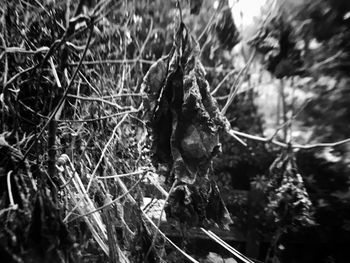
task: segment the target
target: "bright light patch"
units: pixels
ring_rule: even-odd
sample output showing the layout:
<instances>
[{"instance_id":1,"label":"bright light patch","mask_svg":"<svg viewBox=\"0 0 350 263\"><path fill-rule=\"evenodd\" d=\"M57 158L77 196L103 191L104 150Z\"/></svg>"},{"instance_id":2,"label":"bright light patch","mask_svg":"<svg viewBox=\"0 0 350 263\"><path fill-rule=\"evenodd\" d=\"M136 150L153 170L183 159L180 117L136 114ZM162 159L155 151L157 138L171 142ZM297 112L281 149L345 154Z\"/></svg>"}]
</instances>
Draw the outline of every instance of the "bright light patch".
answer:
<instances>
[{"instance_id":1,"label":"bright light patch","mask_svg":"<svg viewBox=\"0 0 350 263\"><path fill-rule=\"evenodd\" d=\"M350 12L347 12L343 17L344 20L346 20L350 18Z\"/></svg>"},{"instance_id":2,"label":"bright light patch","mask_svg":"<svg viewBox=\"0 0 350 263\"><path fill-rule=\"evenodd\" d=\"M215 10L217 9L219 5L219 2L220 1L216 0L213 5L213 6Z\"/></svg>"},{"instance_id":3,"label":"bright light patch","mask_svg":"<svg viewBox=\"0 0 350 263\"><path fill-rule=\"evenodd\" d=\"M266 4L266 0L241 0L237 1L233 0L229 0L229 6L233 8L232 9L233 16L237 26L247 26L253 24L254 20L252 19L259 16L261 12L261 7Z\"/></svg>"}]
</instances>

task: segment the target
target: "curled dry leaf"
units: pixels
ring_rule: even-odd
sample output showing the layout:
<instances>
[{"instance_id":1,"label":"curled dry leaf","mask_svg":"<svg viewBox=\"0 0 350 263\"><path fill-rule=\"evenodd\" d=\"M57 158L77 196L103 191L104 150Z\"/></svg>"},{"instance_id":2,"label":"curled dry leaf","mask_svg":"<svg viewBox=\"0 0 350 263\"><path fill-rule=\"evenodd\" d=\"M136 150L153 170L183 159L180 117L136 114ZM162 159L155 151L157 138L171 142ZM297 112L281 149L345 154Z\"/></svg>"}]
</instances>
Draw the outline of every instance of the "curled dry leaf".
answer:
<instances>
[{"instance_id":1,"label":"curled dry leaf","mask_svg":"<svg viewBox=\"0 0 350 263\"><path fill-rule=\"evenodd\" d=\"M264 55L264 64L266 65L266 69L272 73L278 78L288 77L290 76L301 75L305 73L303 62L301 58L301 51L297 47L292 26L285 22L282 15L278 15L277 17L273 18L266 28L262 28L248 43L256 49L256 50Z\"/></svg>"},{"instance_id":2,"label":"curled dry leaf","mask_svg":"<svg viewBox=\"0 0 350 263\"><path fill-rule=\"evenodd\" d=\"M175 189L170 195L166 211L168 218L173 218L179 221L187 223L197 221L199 225L206 219L213 219L216 223L228 225L230 222L228 213L218 191L214 193L213 189L217 189L215 182L211 180L212 168L212 159L220 150L219 131L229 129L229 122L221 115L217 104L210 94L209 85L205 78L205 71L199 59L199 45L189 33L185 25L181 24L176 34L173 48L167 57L161 59L153 64L144 78L142 88L148 96L144 99L145 110L145 117L149 124L153 138L153 161L156 167L161 167L169 183L175 182ZM220 207L221 211L215 211L220 217L207 218L207 214L213 214L208 209L212 203L220 203L215 209ZM188 215L183 218L175 215Z\"/></svg>"},{"instance_id":3,"label":"curled dry leaf","mask_svg":"<svg viewBox=\"0 0 350 263\"><path fill-rule=\"evenodd\" d=\"M221 46L225 49L230 50L236 45L240 42L240 35L233 18L231 8L229 8L228 3L225 4L223 8L218 17L215 27L216 34Z\"/></svg>"},{"instance_id":4,"label":"curled dry leaf","mask_svg":"<svg viewBox=\"0 0 350 263\"><path fill-rule=\"evenodd\" d=\"M267 209L275 218L275 222L283 223L289 227L293 227L298 225L307 226L314 225L312 204L306 189L302 178L298 171L293 155L290 153L282 153L273 163L270 168L270 180L269 184L270 192L268 197L269 202Z\"/></svg>"},{"instance_id":5,"label":"curled dry leaf","mask_svg":"<svg viewBox=\"0 0 350 263\"><path fill-rule=\"evenodd\" d=\"M197 16L200 12L201 7L203 3L203 0L191 0L190 3L190 13L192 14L196 14Z\"/></svg>"}]
</instances>

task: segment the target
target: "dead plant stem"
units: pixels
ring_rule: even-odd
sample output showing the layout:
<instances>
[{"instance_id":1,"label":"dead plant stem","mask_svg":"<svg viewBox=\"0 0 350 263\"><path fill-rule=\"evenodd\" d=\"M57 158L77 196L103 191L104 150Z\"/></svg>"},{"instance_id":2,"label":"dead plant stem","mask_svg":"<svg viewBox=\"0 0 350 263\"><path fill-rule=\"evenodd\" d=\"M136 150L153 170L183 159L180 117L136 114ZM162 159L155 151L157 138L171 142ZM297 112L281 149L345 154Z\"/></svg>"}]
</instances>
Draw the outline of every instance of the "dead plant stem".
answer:
<instances>
[{"instance_id":1,"label":"dead plant stem","mask_svg":"<svg viewBox=\"0 0 350 263\"><path fill-rule=\"evenodd\" d=\"M232 86L231 85L230 93L229 97L225 105L221 111L222 114L225 115L228 108L231 104L237 93L240 86L244 80L249 68L249 67L253 60L256 54L256 50L254 49L248 61L245 66L241 69L236 78Z\"/></svg>"},{"instance_id":2,"label":"dead plant stem","mask_svg":"<svg viewBox=\"0 0 350 263\"><path fill-rule=\"evenodd\" d=\"M86 192L87 194L95 177L97 171L99 167L103 160L109 146L112 142L120 125L124 122L128 115L129 114L125 114L123 117L114 128L111 135L102 152L98 162L95 167L91 175L86 190Z\"/></svg>"}]
</instances>

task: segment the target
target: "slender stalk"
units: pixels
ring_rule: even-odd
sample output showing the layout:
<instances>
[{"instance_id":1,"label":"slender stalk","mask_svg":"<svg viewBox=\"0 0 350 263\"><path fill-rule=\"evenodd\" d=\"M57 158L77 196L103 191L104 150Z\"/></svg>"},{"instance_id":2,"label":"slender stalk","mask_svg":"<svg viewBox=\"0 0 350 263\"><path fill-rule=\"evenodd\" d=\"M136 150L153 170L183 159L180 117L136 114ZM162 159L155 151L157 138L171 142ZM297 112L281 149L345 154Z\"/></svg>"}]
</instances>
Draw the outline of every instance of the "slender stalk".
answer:
<instances>
[{"instance_id":1,"label":"slender stalk","mask_svg":"<svg viewBox=\"0 0 350 263\"><path fill-rule=\"evenodd\" d=\"M288 123L287 114L287 108L285 90L285 83L283 79L281 79L280 80L279 98L280 99L282 108L282 110L283 123ZM283 128L283 137L284 141L287 141L288 133L288 125L284 125Z\"/></svg>"},{"instance_id":2,"label":"slender stalk","mask_svg":"<svg viewBox=\"0 0 350 263\"><path fill-rule=\"evenodd\" d=\"M229 97L226 103L221 111L222 114L225 115L228 108L231 104L237 93L240 86L244 80L246 75L253 60L256 54L256 50L254 49L248 61L245 66L241 69L236 78L236 79L231 87Z\"/></svg>"},{"instance_id":3,"label":"slender stalk","mask_svg":"<svg viewBox=\"0 0 350 263\"><path fill-rule=\"evenodd\" d=\"M143 211L143 215L147 220L157 231L160 235L164 238L175 248L183 255L189 260L194 263L198 263L200 262L196 260L185 252L180 248L165 235L156 225Z\"/></svg>"},{"instance_id":4,"label":"slender stalk","mask_svg":"<svg viewBox=\"0 0 350 263\"><path fill-rule=\"evenodd\" d=\"M276 140L269 138L253 135L233 130L230 130L230 133L232 133L238 136L256 141L259 141L265 143L272 143L276 145L284 148L288 148L289 147L287 143ZM305 144L307 145L295 144L291 144L290 147L294 149L299 149L306 150L315 148L330 147L336 147L342 145L346 143L350 143L350 138L348 138L343 140L335 142L327 143Z\"/></svg>"}]
</instances>

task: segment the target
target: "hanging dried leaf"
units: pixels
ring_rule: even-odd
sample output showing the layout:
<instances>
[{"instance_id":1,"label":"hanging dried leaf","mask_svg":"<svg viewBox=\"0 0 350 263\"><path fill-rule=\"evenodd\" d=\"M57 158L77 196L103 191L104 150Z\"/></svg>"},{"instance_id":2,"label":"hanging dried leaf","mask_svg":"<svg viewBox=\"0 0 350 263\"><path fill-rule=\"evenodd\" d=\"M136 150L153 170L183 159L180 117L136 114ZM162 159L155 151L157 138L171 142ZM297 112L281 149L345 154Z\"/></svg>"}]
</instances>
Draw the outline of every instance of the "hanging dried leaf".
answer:
<instances>
[{"instance_id":1,"label":"hanging dried leaf","mask_svg":"<svg viewBox=\"0 0 350 263\"><path fill-rule=\"evenodd\" d=\"M215 28L218 39L223 48L230 50L240 41L239 33L234 22L232 15L231 8L230 9L228 5L225 5L219 15Z\"/></svg>"},{"instance_id":2,"label":"hanging dried leaf","mask_svg":"<svg viewBox=\"0 0 350 263\"><path fill-rule=\"evenodd\" d=\"M292 27L283 20L282 15L281 15L271 20L271 21L267 26L259 31L249 42L249 44L256 48L261 53L264 55L264 62L266 65L267 70L274 74L277 78L281 78L291 76L300 75L304 73L303 64L300 50L296 49L296 44L293 38L293 32Z\"/></svg>"},{"instance_id":3,"label":"hanging dried leaf","mask_svg":"<svg viewBox=\"0 0 350 263\"><path fill-rule=\"evenodd\" d=\"M271 178L269 183L270 191L268 209L275 217L275 220L285 226L292 227L300 225L305 226L315 225L312 216L312 205L307 192L302 178L298 171L294 158L291 153L282 153L274 162L270 168L270 174Z\"/></svg>"},{"instance_id":4,"label":"hanging dried leaf","mask_svg":"<svg viewBox=\"0 0 350 263\"><path fill-rule=\"evenodd\" d=\"M195 15L199 14L203 1L201 0L191 0L190 3L190 13L193 14L197 14Z\"/></svg>"},{"instance_id":5,"label":"hanging dried leaf","mask_svg":"<svg viewBox=\"0 0 350 263\"><path fill-rule=\"evenodd\" d=\"M216 184L210 181L212 158L220 151L219 130L229 129L229 123L220 113L217 103L210 94L209 84L205 79L204 69L198 58L200 52L198 43L188 32L184 24L181 24L175 38L173 49L168 56L156 62L145 76L142 88L147 94L144 104L146 111L145 116L151 127L153 138L153 159L155 166L162 167L169 183L176 180L176 186L170 198L167 217L174 217L182 211L184 219L176 218L180 221L192 222L192 216L196 215L200 224L206 217L206 209L209 202L207 197L211 194L211 186ZM222 204L222 214L227 212L219 194L213 196ZM214 219L218 224L223 217Z\"/></svg>"}]
</instances>

